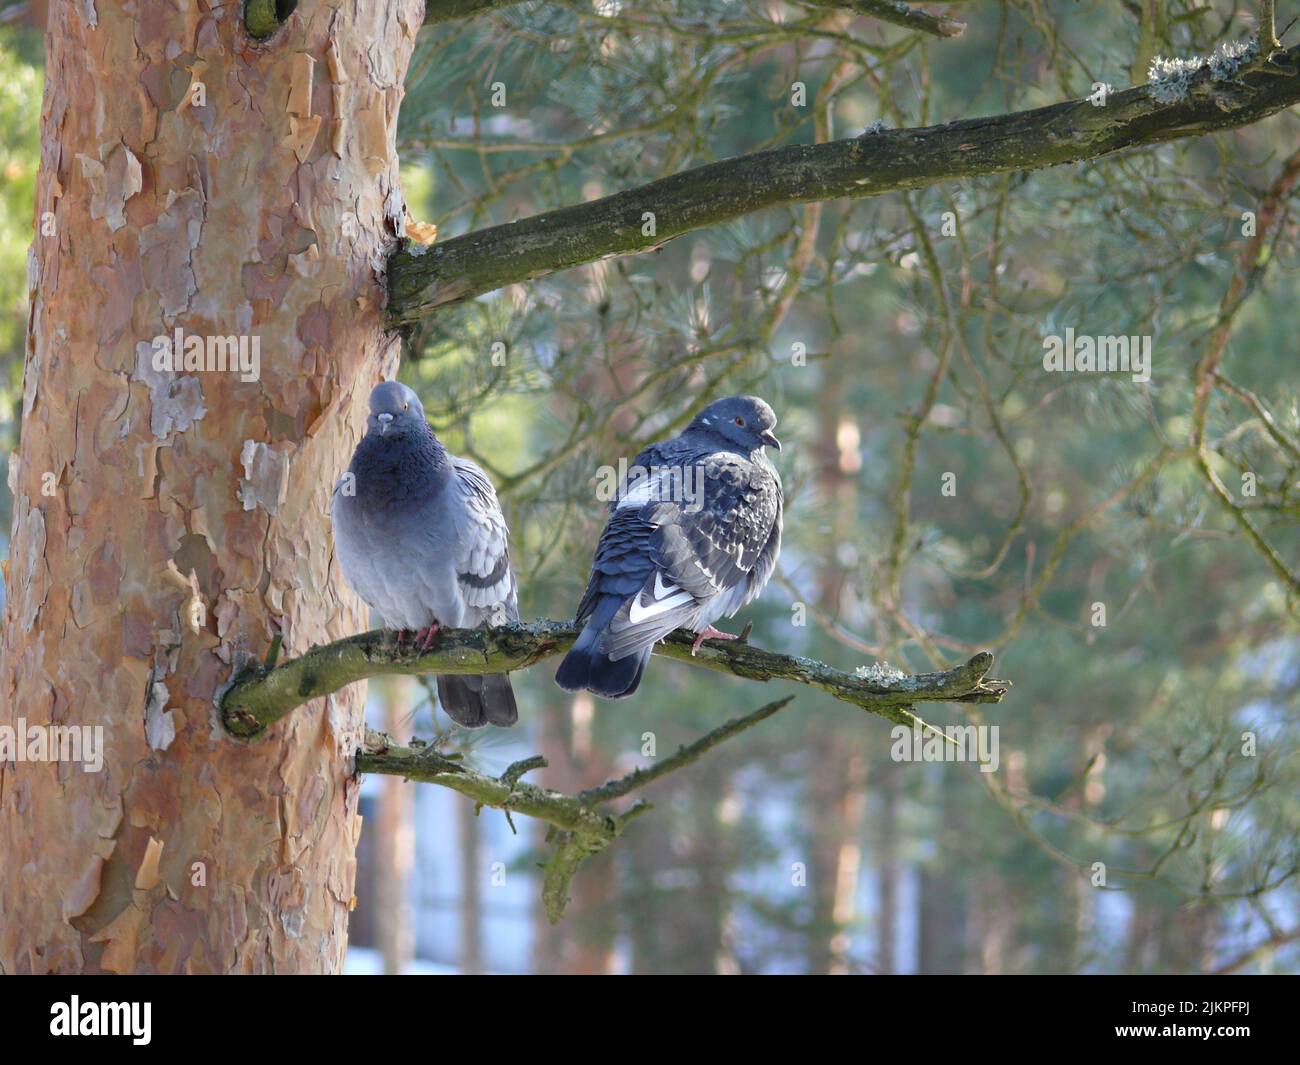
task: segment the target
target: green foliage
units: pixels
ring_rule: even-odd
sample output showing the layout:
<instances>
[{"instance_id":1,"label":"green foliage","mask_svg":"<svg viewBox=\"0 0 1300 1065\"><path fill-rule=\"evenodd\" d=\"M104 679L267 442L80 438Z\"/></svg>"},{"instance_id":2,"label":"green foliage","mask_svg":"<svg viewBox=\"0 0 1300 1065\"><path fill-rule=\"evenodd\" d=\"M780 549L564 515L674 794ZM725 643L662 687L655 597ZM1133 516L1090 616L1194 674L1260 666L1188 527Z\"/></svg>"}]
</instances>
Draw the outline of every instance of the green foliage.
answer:
<instances>
[{"instance_id":1,"label":"green foliage","mask_svg":"<svg viewBox=\"0 0 1300 1065\"><path fill-rule=\"evenodd\" d=\"M686 970L820 968L838 950L843 967L964 965L1037 972L1199 969L1255 940L1296 902L1295 693L1300 666L1292 601L1186 460L1170 460L1130 491L1156 457L1188 440L1190 383L1243 244L1241 220L1277 172L1275 121L1255 129L1039 173L959 183L900 197L823 205L813 256L797 261L806 213L782 209L681 239L652 254L562 273L440 313L427 327L418 365L432 417L470 426L500 404L523 433L476 445L493 462L511 514L529 613L562 617L576 604L604 512L590 492L593 473L673 429L708 397L748 389L764 394L781 414L789 521L779 580L745 614L757 643L853 667L882 657L918 670L961 659L966 647L993 646L1017 688L980 720L1001 726L1001 772L891 762L888 731L804 690L783 715L662 789L662 805L623 837L618 907L575 913L577 939L629 930L638 968ZM514 10L429 35L402 116L401 139L433 167L432 217L448 235L608 194L718 157L811 139L816 95L841 60L851 69L833 104L833 135L1011 111L1088 93L1098 79L1123 87L1142 29L1122 5L971 12L965 37L933 43L858 19L844 30L799 8L778 24L763 6L721 3ZM634 701L596 706L584 728L588 774L635 757L648 733L669 750L761 697L750 685L654 664ZM1295 233L1288 228L1270 254L1269 272L1234 321L1226 374L1260 397L1294 438L1297 372L1286 312L1300 294ZM1207 431L1229 474L1259 472L1267 535L1294 566L1300 545L1283 487L1300 473L1235 399L1212 401ZM1153 379L1043 372L1043 337L1070 327L1080 333L1152 337ZM1161 54L1208 54L1226 33L1221 12L1177 2L1148 37ZM936 928L888 951L879 937L903 918L880 908L881 884L904 882L912 871ZM572 727L573 708L536 669L517 685L548 731ZM831 917L836 847L862 848L864 867L840 928ZM946 368L918 441L908 497L898 495L908 425L941 361ZM1192 908L1202 953L1181 946L1176 915ZM493 337L509 342L505 368L486 360ZM810 106L791 106L793 82L805 82ZM1242 756L1242 734L1255 728L1260 752ZM866 806L862 819L844 819L848 795ZM901 603L890 604L889 572L897 564ZM1086 512L1116 492L1120 498L1091 522ZM791 624L798 603L813 610L804 628ZM793 886L790 868L807 865L808 886ZM962 925L981 947L949 942ZM908 518L893 560L898 507ZM506 87L506 107L491 105L492 85ZM956 496L939 491L945 473L956 474ZM1105 863L1106 886L1093 887L1094 863Z\"/></svg>"},{"instance_id":2,"label":"green foliage","mask_svg":"<svg viewBox=\"0 0 1300 1065\"><path fill-rule=\"evenodd\" d=\"M32 240L36 175L39 161L39 128L42 68L33 61L35 33L11 31L0 38L0 443L5 454L15 446L18 426L23 351L27 312L27 252ZM8 487L0 487L0 522L6 541L10 518Z\"/></svg>"}]
</instances>

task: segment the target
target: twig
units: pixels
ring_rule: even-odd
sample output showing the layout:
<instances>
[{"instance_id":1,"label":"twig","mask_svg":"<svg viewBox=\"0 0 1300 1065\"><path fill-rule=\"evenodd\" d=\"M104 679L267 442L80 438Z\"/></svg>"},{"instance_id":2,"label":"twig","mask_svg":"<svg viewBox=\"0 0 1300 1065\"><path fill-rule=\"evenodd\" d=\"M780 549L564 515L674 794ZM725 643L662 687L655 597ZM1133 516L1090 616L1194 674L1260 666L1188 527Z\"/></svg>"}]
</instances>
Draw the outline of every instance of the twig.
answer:
<instances>
[{"instance_id":1,"label":"twig","mask_svg":"<svg viewBox=\"0 0 1300 1065\"><path fill-rule=\"evenodd\" d=\"M695 761L710 749L778 712L795 698L791 695L766 705L748 715L732 719L688 746L681 747L675 754L644 769L638 769L617 780L583 791L578 797L587 802L598 803L621 797L667 774Z\"/></svg>"},{"instance_id":2,"label":"twig","mask_svg":"<svg viewBox=\"0 0 1300 1065\"><path fill-rule=\"evenodd\" d=\"M945 38L955 38L963 34L967 24L947 15L931 13L896 0L804 0L816 6L840 8L906 28Z\"/></svg>"},{"instance_id":3,"label":"twig","mask_svg":"<svg viewBox=\"0 0 1300 1065\"><path fill-rule=\"evenodd\" d=\"M356 755L356 771L393 775L443 786L472 798L478 805L501 809L509 819L512 812L520 812L553 826L547 841L556 845L546 863L543 876L543 897L551 923L558 920L567 904L569 885L584 861L614 842L631 820L652 808L641 801L620 814L606 813L599 808L695 761L708 750L763 721L790 703L794 696L787 696L744 716L730 720L669 757L599 787L571 796L518 780L525 772L546 766L546 760L539 755L513 763L499 778L484 774L429 747L401 747L382 733L367 730L364 746Z\"/></svg>"}]
</instances>

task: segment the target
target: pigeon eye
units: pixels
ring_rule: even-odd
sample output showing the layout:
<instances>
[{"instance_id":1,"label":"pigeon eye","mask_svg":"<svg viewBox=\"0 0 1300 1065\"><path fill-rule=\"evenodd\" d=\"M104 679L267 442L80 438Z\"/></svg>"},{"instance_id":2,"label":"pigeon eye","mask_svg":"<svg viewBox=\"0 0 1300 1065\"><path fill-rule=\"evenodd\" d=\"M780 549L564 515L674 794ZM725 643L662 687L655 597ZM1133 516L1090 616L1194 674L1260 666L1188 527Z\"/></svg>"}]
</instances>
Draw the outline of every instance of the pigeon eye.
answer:
<instances>
[{"instance_id":1,"label":"pigeon eye","mask_svg":"<svg viewBox=\"0 0 1300 1065\"><path fill-rule=\"evenodd\" d=\"M403 406L403 410L404 412L408 410L409 410L409 402L405 402Z\"/></svg>"},{"instance_id":2,"label":"pigeon eye","mask_svg":"<svg viewBox=\"0 0 1300 1065\"><path fill-rule=\"evenodd\" d=\"M736 425L740 427L745 427L745 421L743 417L737 416L734 420Z\"/></svg>"}]
</instances>

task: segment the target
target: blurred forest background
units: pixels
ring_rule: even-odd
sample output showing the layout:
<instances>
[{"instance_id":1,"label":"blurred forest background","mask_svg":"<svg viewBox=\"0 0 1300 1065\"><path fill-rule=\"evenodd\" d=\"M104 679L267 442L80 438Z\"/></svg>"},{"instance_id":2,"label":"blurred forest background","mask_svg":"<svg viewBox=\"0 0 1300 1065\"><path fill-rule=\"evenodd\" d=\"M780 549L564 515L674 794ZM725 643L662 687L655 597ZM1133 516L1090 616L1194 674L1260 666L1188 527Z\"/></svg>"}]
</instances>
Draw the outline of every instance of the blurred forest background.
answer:
<instances>
[{"instance_id":1,"label":"blurred forest background","mask_svg":"<svg viewBox=\"0 0 1300 1065\"><path fill-rule=\"evenodd\" d=\"M523 617L572 617L605 513L594 492L596 470L675 430L708 399L744 390L764 395L779 413L788 533L776 580L750 610L754 643L852 668L883 660L912 672L940 668L989 647L1015 688L997 707L928 706L928 721L999 725L1001 769L892 762L890 725L804 687L754 684L658 659L635 700L611 705L567 696L552 685L553 661L514 676L523 718L515 731L446 738L486 771L539 752L551 767L529 779L572 792L646 763L646 733L663 755L736 714L793 690L793 706L648 791L656 808L580 872L564 920L547 925L537 882L538 829L434 787L368 779L350 969L573 972L1295 972L1300 966L1297 605L1300 351L1300 237L1286 186L1242 292L1230 287L1261 206L1300 148L1300 116L1288 111L1252 128L1067 167L766 213L678 240L651 254L594 264L445 309L411 341L403 367L441 437L491 471L512 527ZM1153 54L1189 56L1254 32L1254 8L1227 3L1032 0L934 5L969 24L960 38L936 38L836 9L750 0L575 0L513 7L424 30L402 111L403 185L412 213L448 236L604 195L706 162L763 148L1018 110L1144 80ZM42 79L42 43L22 4L0 5L0 445L16 447ZM1044 335L1151 336L1152 379L1043 371ZM370 684L371 723L401 736L447 729L426 685L407 678ZM1218 347L1198 414L1195 368ZM10 529L9 496L0 489L0 528ZM1203 434L1208 473L1188 443Z\"/></svg>"}]
</instances>

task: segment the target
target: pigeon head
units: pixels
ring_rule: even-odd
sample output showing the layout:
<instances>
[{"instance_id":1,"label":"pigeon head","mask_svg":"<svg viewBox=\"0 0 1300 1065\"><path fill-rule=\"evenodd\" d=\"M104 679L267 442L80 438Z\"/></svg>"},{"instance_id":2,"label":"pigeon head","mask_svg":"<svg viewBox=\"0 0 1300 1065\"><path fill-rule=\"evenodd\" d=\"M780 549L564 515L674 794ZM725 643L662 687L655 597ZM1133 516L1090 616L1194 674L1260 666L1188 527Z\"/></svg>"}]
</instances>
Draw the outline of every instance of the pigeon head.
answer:
<instances>
[{"instance_id":1,"label":"pigeon head","mask_svg":"<svg viewBox=\"0 0 1300 1065\"><path fill-rule=\"evenodd\" d=\"M717 400L702 410L693 420L687 430L707 431L750 454L768 444L780 451L781 444L773 432L777 419L770 405L759 397L740 395Z\"/></svg>"},{"instance_id":2,"label":"pigeon head","mask_svg":"<svg viewBox=\"0 0 1300 1065\"><path fill-rule=\"evenodd\" d=\"M394 439L427 431L427 424L422 406L418 397L412 389L396 381L385 381L374 387L369 399L370 411L367 424L369 434Z\"/></svg>"},{"instance_id":3,"label":"pigeon head","mask_svg":"<svg viewBox=\"0 0 1300 1065\"><path fill-rule=\"evenodd\" d=\"M447 452L428 424L420 400L410 388L394 380L376 385L369 398L368 431L356 448L349 470L356 477L355 492L358 503L368 507L383 507L428 498L449 476L450 464Z\"/></svg>"}]
</instances>

